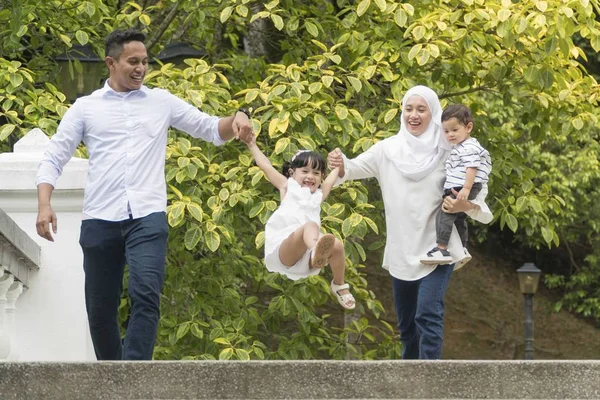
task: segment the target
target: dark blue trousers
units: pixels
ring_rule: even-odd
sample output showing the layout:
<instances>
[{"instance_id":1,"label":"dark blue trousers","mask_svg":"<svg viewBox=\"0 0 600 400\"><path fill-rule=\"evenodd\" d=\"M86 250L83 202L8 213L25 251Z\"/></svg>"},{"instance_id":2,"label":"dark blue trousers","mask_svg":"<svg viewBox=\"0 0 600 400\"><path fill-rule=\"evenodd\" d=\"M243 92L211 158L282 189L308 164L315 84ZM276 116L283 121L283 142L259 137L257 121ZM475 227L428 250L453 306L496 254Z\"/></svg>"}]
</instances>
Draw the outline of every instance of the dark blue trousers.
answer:
<instances>
[{"instance_id":1,"label":"dark blue trousers","mask_svg":"<svg viewBox=\"0 0 600 400\"><path fill-rule=\"evenodd\" d=\"M159 321L160 294L164 277L168 230L165 212L158 212L139 219L132 219L116 222L92 219L82 221L80 241L84 257L85 287L85 298L90 330L96 356L98 360L151 360ZM129 270L128 293L131 302L131 313L124 341L122 341L118 322L118 310L121 296L124 268L127 263Z\"/></svg>"},{"instance_id":2,"label":"dark blue trousers","mask_svg":"<svg viewBox=\"0 0 600 400\"><path fill-rule=\"evenodd\" d=\"M392 277L394 301L401 341L403 345L402 359L441 359L444 329L444 298L453 269L454 264L437 266L428 276L415 281L405 281Z\"/></svg>"}]
</instances>

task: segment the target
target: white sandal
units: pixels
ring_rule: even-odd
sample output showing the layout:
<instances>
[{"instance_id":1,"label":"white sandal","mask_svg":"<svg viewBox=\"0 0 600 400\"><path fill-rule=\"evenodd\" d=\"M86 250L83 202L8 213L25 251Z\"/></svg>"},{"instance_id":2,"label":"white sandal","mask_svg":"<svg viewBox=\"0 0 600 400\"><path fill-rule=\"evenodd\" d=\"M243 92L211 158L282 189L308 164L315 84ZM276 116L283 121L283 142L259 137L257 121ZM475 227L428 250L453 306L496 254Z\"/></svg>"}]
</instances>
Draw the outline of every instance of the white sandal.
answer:
<instances>
[{"instance_id":1,"label":"white sandal","mask_svg":"<svg viewBox=\"0 0 600 400\"><path fill-rule=\"evenodd\" d=\"M332 253L335 242L335 236L331 234L325 234L318 240L315 246L311 249L310 266L311 269L319 269L324 267L328 263Z\"/></svg>"},{"instance_id":2,"label":"white sandal","mask_svg":"<svg viewBox=\"0 0 600 400\"><path fill-rule=\"evenodd\" d=\"M341 290L348 289L351 287L347 283L340 285L336 285L332 279L330 287L332 292L335 296L341 306L346 309L350 310L354 309L356 305L356 301L354 297L351 293L341 294L338 292ZM354 303L350 306L346 305L353 300Z\"/></svg>"}]
</instances>

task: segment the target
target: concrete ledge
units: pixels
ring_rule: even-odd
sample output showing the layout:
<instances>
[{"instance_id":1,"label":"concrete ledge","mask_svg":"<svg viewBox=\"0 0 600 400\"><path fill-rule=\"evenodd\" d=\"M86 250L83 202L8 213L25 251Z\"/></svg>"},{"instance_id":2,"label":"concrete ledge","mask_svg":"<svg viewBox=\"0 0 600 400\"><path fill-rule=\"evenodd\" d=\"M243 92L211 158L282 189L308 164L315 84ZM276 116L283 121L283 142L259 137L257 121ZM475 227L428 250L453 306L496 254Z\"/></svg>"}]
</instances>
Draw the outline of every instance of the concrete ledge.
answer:
<instances>
[{"instance_id":1,"label":"concrete ledge","mask_svg":"<svg viewBox=\"0 0 600 400\"><path fill-rule=\"evenodd\" d=\"M39 245L32 239L0 208L0 265L11 273L26 286L28 286L29 276L29 271L33 269L38 269L40 265L41 250Z\"/></svg>"},{"instance_id":2,"label":"concrete ledge","mask_svg":"<svg viewBox=\"0 0 600 400\"><path fill-rule=\"evenodd\" d=\"M225 362L213 361L175 362L106 362L84 363L0 363L0 398L5 399L209 399L596 399L600 398L600 361L396 361L275 361Z\"/></svg>"}]
</instances>

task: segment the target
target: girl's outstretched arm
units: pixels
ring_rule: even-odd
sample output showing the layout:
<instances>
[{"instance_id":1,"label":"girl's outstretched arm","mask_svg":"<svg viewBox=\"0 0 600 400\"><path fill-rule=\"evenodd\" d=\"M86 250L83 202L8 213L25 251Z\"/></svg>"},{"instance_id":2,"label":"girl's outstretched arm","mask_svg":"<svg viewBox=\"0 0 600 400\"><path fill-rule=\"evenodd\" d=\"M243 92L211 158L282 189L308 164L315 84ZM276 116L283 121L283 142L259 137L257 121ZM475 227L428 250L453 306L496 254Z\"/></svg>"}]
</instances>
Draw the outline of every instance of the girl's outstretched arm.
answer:
<instances>
[{"instance_id":1,"label":"girl's outstretched arm","mask_svg":"<svg viewBox=\"0 0 600 400\"><path fill-rule=\"evenodd\" d=\"M339 175L340 169L341 168L337 167L332 169L332 170L327 177L323 182L321 186L321 188L323 196L323 200L325 200L331 190Z\"/></svg>"},{"instance_id":2,"label":"girl's outstretched arm","mask_svg":"<svg viewBox=\"0 0 600 400\"><path fill-rule=\"evenodd\" d=\"M256 143L255 137L247 144L251 154L257 165L264 173L267 179L281 192L285 191L287 188L287 178L273 167L270 161L259 148Z\"/></svg>"}]
</instances>

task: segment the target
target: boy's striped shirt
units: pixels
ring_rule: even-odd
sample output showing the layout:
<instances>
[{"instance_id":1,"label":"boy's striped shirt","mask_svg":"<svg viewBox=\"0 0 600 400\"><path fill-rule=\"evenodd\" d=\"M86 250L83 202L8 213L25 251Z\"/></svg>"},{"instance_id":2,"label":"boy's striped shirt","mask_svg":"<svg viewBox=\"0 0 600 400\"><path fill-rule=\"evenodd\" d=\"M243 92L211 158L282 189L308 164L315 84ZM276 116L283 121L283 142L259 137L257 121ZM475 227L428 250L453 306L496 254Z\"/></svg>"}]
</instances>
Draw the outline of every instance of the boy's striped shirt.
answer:
<instances>
[{"instance_id":1,"label":"boy's striped shirt","mask_svg":"<svg viewBox=\"0 0 600 400\"><path fill-rule=\"evenodd\" d=\"M478 169L474 183L480 182L483 183L487 182L492 168L491 157L488 151L482 147L475 138L469 138L459 144L454 146L446 162L446 181L444 185L444 189L463 186L465 181L467 167L473 167Z\"/></svg>"}]
</instances>

